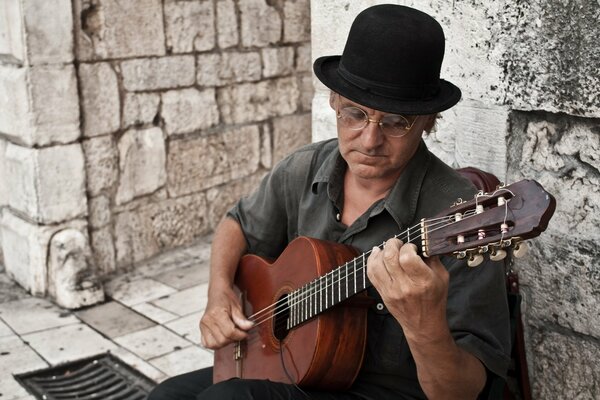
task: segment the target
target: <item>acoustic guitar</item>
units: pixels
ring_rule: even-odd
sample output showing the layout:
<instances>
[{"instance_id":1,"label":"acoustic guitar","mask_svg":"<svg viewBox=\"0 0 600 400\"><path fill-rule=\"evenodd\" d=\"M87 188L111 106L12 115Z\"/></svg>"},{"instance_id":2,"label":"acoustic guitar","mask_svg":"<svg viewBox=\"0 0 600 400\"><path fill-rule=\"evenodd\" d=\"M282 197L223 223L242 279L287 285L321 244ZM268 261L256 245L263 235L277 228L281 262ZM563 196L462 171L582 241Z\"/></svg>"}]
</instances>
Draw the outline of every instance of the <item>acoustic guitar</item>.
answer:
<instances>
[{"instance_id":1,"label":"acoustic guitar","mask_svg":"<svg viewBox=\"0 0 600 400\"><path fill-rule=\"evenodd\" d=\"M342 390L351 386L359 371L365 351L367 308L370 303L364 291L371 286L366 273L368 252L360 254L350 246L300 236L290 243L276 261L271 262L255 255L245 255L240 262L235 280L245 314L255 323L245 340L233 343L215 351L213 377L214 383L235 377L249 379L266 379L314 389ZM457 200L451 207L432 218L423 219L420 223L395 236L403 241L416 244L422 256L453 255L460 259L466 259L469 266L476 267L487 253L492 260L500 260L506 256L506 251L511 248L514 256L520 256L526 250L523 240L535 237L545 230L555 210L555 199L535 181L524 180L509 186L500 187L491 193L480 192L470 201Z\"/></svg>"}]
</instances>

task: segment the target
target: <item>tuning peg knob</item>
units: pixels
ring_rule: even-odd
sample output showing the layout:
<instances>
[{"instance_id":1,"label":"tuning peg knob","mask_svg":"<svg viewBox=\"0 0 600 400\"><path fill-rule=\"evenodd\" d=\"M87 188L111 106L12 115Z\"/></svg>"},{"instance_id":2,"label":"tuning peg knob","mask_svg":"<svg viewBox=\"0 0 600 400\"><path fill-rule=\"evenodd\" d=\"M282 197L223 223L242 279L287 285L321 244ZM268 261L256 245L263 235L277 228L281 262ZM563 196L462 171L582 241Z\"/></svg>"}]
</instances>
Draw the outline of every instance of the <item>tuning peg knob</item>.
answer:
<instances>
[{"instance_id":1,"label":"tuning peg knob","mask_svg":"<svg viewBox=\"0 0 600 400\"><path fill-rule=\"evenodd\" d=\"M523 257L527 252L528 250L528 246L527 244L523 242L520 242L515 245L513 252L514 257L519 258Z\"/></svg>"},{"instance_id":2,"label":"tuning peg knob","mask_svg":"<svg viewBox=\"0 0 600 400\"><path fill-rule=\"evenodd\" d=\"M506 251L501 249L496 249L498 250L495 250L490 253L490 259L493 261L498 261L503 260L506 256L507 255Z\"/></svg>"},{"instance_id":3,"label":"tuning peg knob","mask_svg":"<svg viewBox=\"0 0 600 400\"><path fill-rule=\"evenodd\" d=\"M483 262L483 256L480 254L474 254L470 256L467 262L467 265L470 267L475 267L479 265Z\"/></svg>"}]
</instances>

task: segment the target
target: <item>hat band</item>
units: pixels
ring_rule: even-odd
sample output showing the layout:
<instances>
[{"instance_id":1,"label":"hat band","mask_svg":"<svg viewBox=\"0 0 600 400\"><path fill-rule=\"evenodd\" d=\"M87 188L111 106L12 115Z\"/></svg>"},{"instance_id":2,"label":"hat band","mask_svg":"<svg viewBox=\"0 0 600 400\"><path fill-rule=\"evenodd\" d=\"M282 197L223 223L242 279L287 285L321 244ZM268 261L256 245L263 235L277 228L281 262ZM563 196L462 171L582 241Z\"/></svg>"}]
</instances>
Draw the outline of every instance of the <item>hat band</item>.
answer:
<instances>
[{"instance_id":1,"label":"hat band","mask_svg":"<svg viewBox=\"0 0 600 400\"><path fill-rule=\"evenodd\" d=\"M424 101L432 99L438 95L440 87L438 82L434 84L427 84L416 86L395 85L388 83L381 83L360 77L348 71L340 60L337 71L338 75L349 83L367 92L384 97L407 101L414 100L422 100Z\"/></svg>"}]
</instances>

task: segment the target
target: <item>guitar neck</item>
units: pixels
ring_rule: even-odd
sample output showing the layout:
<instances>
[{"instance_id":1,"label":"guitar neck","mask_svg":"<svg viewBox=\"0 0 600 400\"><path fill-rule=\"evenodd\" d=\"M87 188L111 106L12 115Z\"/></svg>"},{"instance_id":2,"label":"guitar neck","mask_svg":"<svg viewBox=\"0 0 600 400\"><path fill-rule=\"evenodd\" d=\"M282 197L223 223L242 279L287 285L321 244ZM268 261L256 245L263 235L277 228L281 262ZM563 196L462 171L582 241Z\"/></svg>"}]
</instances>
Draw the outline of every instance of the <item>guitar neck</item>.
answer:
<instances>
[{"instance_id":1,"label":"guitar neck","mask_svg":"<svg viewBox=\"0 0 600 400\"><path fill-rule=\"evenodd\" d=\"M335 268L327 274L319 277L287 295L287 304L289 312L287 327L289 329L299 325L317 316L323 312L357 294L372 286L367 276L367 260L372 250L370 250ZM410 242L420 246L421 230L418 226L406 230L394 237L402 240L406 243ZM382 248L383 244L377 246Z\"/></svg>"}]
</instances>

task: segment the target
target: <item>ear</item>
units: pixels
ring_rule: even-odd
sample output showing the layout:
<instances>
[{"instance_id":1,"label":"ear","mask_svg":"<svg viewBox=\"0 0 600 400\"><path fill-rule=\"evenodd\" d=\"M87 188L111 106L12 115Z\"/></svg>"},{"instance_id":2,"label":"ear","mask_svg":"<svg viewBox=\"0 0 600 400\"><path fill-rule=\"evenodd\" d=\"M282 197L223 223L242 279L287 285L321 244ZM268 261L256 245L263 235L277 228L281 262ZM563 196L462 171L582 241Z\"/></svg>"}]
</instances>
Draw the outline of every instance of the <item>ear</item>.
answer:
<instances>
[{"instance_id":1,"label":"ear","mask_svg":"<svg viewBox=\"0 0 600 400\"><path fill-rule=\"evenodd\" d=\"M435 113L437 114L433 114L427 115L427 119L425 123L424 130L428 135L432 130L434 127L436 123L436 119L438 118L439 113Z\"/></svg>"},{"instance_id":2,"label":"ear","mask_svg":"<svg viewBox=\"0 0 600 400\"><path fill-rule=\"evenodd\" d=\"M333 91L330 91L329 103L331 108L335 111L337 108L336 100L340 97Z\"/></svg>"}]
</instances>

